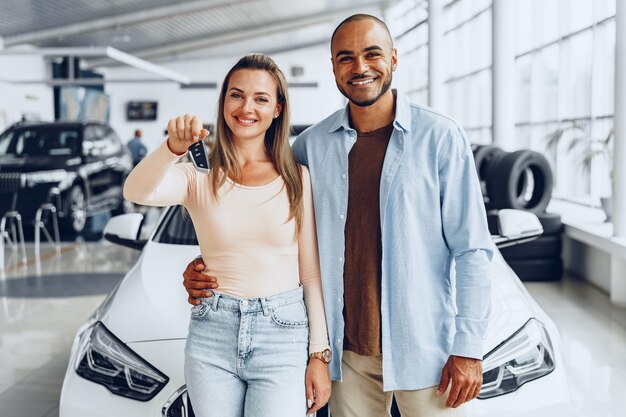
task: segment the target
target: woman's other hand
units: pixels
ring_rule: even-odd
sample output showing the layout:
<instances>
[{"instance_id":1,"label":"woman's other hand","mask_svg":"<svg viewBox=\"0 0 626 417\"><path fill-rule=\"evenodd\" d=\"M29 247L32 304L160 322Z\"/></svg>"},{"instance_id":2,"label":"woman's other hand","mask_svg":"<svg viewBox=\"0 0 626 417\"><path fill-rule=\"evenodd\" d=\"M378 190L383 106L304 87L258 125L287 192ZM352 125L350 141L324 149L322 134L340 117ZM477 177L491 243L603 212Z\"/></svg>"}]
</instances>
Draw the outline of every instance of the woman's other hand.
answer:
<instances>
[{"instance_id":1,"label":"woman's other hand","mask_svg":"<svg viewBox=\"0 0 626 417\"><path fill-rule=\"evenodd\" d=\"M168 139L168 145L171 151L177 154L182 154L186 152L189 146L198 141L203 139L208 135L209 131L203 128L202 120L194 115L186 114L170 120L167 125Z\"/></svg>"},{"instance_id":2,"label":"woman's other hand","mask_svg":"<svg viewBox=\"0 0 626 417\"><path fill-rule=\"evenodd\" d=\"M329 369L328 365L320 360L314 358L310 358L306 371L305 380L307 404L308 408L307 414L313 414L328 403L331 393L331 382Z\"/></svg>"}]
</instances>

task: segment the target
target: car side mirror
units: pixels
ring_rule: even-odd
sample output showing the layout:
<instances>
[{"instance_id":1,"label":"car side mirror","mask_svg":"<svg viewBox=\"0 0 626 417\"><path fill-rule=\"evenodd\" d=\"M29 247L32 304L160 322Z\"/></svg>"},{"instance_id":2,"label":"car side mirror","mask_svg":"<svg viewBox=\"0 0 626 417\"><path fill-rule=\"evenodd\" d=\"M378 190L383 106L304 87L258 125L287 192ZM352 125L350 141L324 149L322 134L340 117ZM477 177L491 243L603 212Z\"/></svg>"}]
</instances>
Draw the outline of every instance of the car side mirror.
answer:
<instances>
[{"instance_id":1,"label":"car side mirror","mask_svg":"<svg viewBox=\"0 0 626 417\"><path fill-rule=\"evenodd\" d=\"M498 212L498 221L499 235L492 238L498 248L507 247L527 242L535 239L543 233L543 228L537 216L533 213L527 211L511 209L503 209Z\"/></svg>"},{"instance_id":2,"label":"car side mirror","mask_svg":"<svg viewBox=\"0 0 626 417\"><path fill-rule=\"evenodd\" d=\"M143 249L147 241L139 238L144 217L141 213L129 213L113 217L108 221L103 233L105 239L113 243L139 250Z\"/></svg>"}]
</instances>

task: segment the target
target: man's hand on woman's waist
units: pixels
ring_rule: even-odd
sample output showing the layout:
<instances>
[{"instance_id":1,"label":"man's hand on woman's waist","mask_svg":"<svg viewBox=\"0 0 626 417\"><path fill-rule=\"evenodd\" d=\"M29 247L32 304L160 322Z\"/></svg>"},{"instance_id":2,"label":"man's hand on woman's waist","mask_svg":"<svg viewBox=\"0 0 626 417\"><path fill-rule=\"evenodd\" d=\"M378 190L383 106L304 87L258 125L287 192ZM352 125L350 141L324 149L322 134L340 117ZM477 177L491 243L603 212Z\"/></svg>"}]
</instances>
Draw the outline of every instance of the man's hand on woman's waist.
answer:
<instances>
[{"instance_id":1,"label":"man's hand on woman's waist","mask_svg":"<svg viewBox=\"0 0 626 417\"><path fill-rule=\"evenodd\" d=\"M183 284L188 294L188 302L193 305L197 305L200 304L200 298L205 298L213 296L210 290L218 287L217 278L203 272L206 267L202 258L198 257L188 264L183 274Z\"/></svg>"}]
</instances>

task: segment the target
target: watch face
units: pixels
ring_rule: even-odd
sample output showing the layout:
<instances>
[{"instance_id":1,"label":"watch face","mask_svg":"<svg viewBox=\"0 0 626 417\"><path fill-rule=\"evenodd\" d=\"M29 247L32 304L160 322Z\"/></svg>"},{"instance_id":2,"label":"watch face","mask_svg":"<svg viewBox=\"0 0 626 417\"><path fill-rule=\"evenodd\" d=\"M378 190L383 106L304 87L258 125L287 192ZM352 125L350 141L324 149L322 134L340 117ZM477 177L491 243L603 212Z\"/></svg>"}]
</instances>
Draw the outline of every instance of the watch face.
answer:
<instances>
[{"instance_id":1,"label":"watch face","mask_svg":"<svg viewBox=\"0 0 626 417\"><path fill-rule=\"evenodd\" d=\"M332 355L330 350L326 349L327 350L323 351L323 357L324 361L328 363L329 362L331 361Z\"/></svg>"}]
</instances>

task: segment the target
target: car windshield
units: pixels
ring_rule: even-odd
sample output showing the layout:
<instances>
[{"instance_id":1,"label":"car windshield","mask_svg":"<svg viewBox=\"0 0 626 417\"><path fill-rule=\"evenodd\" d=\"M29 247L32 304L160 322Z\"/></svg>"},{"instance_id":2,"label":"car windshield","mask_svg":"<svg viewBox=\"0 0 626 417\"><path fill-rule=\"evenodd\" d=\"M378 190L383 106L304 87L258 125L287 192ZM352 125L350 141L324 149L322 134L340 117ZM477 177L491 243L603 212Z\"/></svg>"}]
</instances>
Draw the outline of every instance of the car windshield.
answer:
<instances>
[{"instance_id":1,"label":"car windshield","mask_svg":"<svg viewBox=\"0 0 626 417\"><path fill-rule=\"evenodd\" d=\"M35 127L25 127L13 129L9 129L0 136L0 156L63 156L74 155L78 153L80 132L74 128L50 126L39 126Z\"/></svg>"},{"instance_id":2,"label":"car windshield","mask_svg":"<svg viewBox=\"0 0 626 417\"><path fill-rule=\"evenodd\" d=\"M161 243L180 245L198 245L198 242L190 215L186 211L182 206L169 207L169 210L154 236L153 241Z\"/></svg>"}]
</instances>

